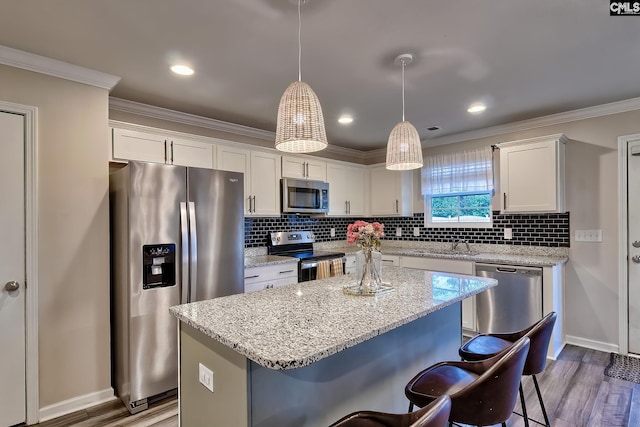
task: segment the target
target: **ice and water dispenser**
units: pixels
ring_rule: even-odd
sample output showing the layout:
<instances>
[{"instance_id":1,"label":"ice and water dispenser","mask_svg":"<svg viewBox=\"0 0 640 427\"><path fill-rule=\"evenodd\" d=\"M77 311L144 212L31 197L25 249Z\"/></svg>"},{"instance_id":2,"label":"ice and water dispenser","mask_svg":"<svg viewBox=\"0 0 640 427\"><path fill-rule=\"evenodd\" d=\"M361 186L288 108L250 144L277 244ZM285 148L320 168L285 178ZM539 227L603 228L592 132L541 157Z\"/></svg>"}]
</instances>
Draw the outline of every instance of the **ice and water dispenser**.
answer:
<instances>
[{"instance_id":1,"label":"ice and water dispenser","mask_svg":"<svg viewBox=\"0 0 640 427\"><path fill-rule=\"evenodd\" d=\"M176 269L175 244L158 244L156 245L143 245L143 289L150 289L160 287L172 286L176 284Z\"/></svg>"}]
</instances>

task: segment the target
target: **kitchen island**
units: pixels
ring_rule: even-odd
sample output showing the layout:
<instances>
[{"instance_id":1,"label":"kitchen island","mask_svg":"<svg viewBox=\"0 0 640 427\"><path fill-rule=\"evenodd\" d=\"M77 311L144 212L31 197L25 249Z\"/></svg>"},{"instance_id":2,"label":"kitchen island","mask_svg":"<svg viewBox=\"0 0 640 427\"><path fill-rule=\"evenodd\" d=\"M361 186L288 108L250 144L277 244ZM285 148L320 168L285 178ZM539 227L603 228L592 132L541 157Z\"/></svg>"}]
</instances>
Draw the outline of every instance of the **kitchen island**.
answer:
<instances>
[{"instance_id":1,"label":"kitchen island","mask_svg":"<svg viewBox=\"0 0 640 427\"><path fill-rule=\"evenodd\" d=\"M492 279L392 267L385 268L383 279L395 288L394 292L374 297L344 295L342 287L353 284L353 276L341 276L247 294L236 295L172 307L171 312L179 319L180 351L180 374L179 389L181 425L190 427L203 425L238 426L325 426L354 410L373 409L391 412L405 412L408 404L403 392L404 385L418 371L437 361L455 358L462 338L460 301L498 284ZM213 372L212 392L199 382L200 364Z\"/></svg>"}]
</instances>

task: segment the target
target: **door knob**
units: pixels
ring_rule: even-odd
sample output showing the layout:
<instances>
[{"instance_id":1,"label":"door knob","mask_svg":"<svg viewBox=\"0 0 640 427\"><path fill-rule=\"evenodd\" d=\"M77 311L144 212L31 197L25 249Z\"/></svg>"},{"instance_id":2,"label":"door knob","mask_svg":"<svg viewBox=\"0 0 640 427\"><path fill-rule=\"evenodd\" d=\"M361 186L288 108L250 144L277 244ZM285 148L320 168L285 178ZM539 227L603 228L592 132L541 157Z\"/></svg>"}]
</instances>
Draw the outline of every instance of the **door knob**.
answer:
<instances>
[{"instance_id":1,"label":"door knob","mask_svg":"<svg viewBox=\"0 0 640 427\"><path fill-rule=\"evenodd\" d=\"M633 242L632 245L635 248L640 248L640 241L637 240Z\"/></svg>"},{"instance_id":2,"label":"door knob","mask_svg":"<svg viewBox=\"0 0 640 427\"><path fill-rule=\"evenodd\" d=\"M5 290L8 292L13 292L19 289L20 285L17 281L10 281L5 284Z\"/></svg>"},{"instance_id":3,"label":"door knob","mask_svg":"<svg viewBox=\"0 0 640 427\"><path fill-rule=\"evenodd\" d=\"M635 263L640 263L640 256L636 255L632 257L632 261Z\"/></svg>"}]
</instances>

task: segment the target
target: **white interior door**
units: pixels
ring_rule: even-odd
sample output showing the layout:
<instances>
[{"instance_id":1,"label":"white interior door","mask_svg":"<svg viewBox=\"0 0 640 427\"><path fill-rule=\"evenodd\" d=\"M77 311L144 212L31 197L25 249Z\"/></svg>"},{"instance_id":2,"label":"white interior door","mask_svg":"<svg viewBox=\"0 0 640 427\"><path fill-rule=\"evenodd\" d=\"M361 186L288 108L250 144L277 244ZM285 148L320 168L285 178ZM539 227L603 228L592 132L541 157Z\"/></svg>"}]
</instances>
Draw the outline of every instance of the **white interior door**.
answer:
<instances>
[{"instance_id":1,"label":"white interior door","mask_svg":"<svg viewBox=\"0 0 640 427\"><path fill-rule=\"evenodd\" d=\"M2 209L0 224L0 379L0 426L9 426L24 422L26 418L25 337L25 239L24 130L25 124L23 115L0 112L0 197Z\"/></svg>"},{"instance_id":2,"label":"white interior door","mask_svg":"<svg viewBox=\"0 0 640 427\"><path fill-rule=\"evenodd\" d=\"M640 141L633 141L628 143L627 147L628 153L627 159L628 163L627 167L628 191L627 197L628 209L628 246L627 250L628 258L628 315L629 329L628 327L629 338L628 345L630 353L640 354L640 196L638 192L640 188Z\"/></svg>"}]
</instances>

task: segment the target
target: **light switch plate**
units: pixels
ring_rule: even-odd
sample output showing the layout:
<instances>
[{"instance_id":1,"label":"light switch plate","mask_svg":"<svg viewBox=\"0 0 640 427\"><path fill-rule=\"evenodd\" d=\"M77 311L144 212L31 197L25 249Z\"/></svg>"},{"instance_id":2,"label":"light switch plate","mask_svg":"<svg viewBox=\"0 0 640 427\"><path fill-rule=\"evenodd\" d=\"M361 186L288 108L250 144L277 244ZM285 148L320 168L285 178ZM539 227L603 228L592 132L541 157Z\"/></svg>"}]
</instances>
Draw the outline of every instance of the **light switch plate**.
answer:
<instances>
[{"instance_id":1,"label":"light switch plate","mask_svg":"<svg viewBox=\"0 0 640 427\"><path fill-rule=\"evenodd\" d=\"M512 232L512 228L504 228L504 239L507 240L511 240L513 237Z\"/></svg>"},{"instance_id":2,"label":"light switch plate","mask_svg":"<svg viewBox=\"0 0 640 427\"><path fill-rule=\"evenodd\" d=\"M396 231L395 233L396 237L401 237L402 235L402 227L396 227Z\"/></svg>"},{"instance_id":3,"label":"light switch plate","mask_svg":"<svg viewBox=\"0 0 640 427\"><path fill-rule=\"evenodd\" d=\"M413 230L413 236L415 237L419 237L420 235L420 228L418 227L414 227Z\"/></svg>"},{"instance_id":4,"label":"light switch plate","mask_svg":"<svg viewBox=\"0 0 640 427\"><path fill-rule=\"evenodd\" d=\"M211 370L201 363L199 363L199 382L205 386L209 391L214 392L214 375L212 370Z\"/></svg>"},{"instance_id":5,"label":"light switch plate","mask_svg":"<svg viewBox=\"0 0 640 427\"><path fill-rule=\"evenodd\" d=\"M594 230L574 230L574 240L577 242L602 242L602 229L598 229Z\"/></svg>"}]
</instances>

